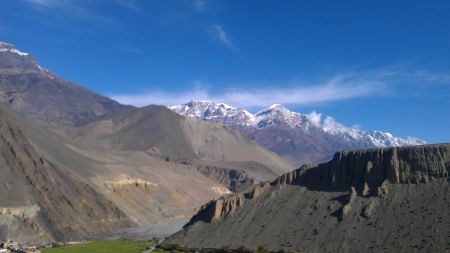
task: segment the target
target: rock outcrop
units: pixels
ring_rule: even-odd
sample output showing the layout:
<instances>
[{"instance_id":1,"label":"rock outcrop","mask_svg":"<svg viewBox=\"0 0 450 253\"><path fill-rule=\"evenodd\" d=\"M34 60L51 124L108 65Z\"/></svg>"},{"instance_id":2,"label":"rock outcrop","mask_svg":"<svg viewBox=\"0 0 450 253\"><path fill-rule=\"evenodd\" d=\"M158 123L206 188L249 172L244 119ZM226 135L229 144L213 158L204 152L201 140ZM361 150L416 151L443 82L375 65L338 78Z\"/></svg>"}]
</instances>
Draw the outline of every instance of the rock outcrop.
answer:
<instances>
[{"instance_id":1,"label":"rock outcrop","mask_svg":"<svg viewBox=\"0 0 450 253\"><path fill-rule=\"evenodd\" d=\"M307 164L298 169L283 175L270 183L271 186L284 185L299 185L306 186L312 189L318 189L351 191L350 195L381 195L387 191L387 184L397 184L424 183L441 178L448 178L450 167L450 144L430 145L362 150L336 153L334 157L330 162L318 165ZM199 213L193 217L189 224L195 223L197 219L204 221L215 221L232 213L249 199L257 198L265 189L269 189L267 182L256 185L247 191L225 196L202 207ZM349 204L344 211L350 208Z\"/></svg>"},{"instance_id":2,"label":"rock outcrop","mask_svg":"<svg viewBox=\"0 0 450 253\"><path fill-rule=\"evenodd\" d=\"M336 153L333 159L327 163L316 165L305 165L294 171L283 175L271 182L261 183L241 192L224 196L203 206L200 210L182 230L168 239L165 243L175 243L192 248L205 247L218 248L225 247L238 248L242 246L249 248L266 247L272 250L282 250L308 252L347 252L354 251L377 252L398 252L450 250L448 242L448 226L444 221L450 219L449 177L450 167L450 144L440 144L408 147L375 149Z\"/></svg>"},{"instance_id":3,"label":"rock outcrop","mask_svg":"<svg viewBox=\"0 0 450 253\"><path fill-rule=\"evenodd\" d=\"M330 162L321 164L316 167L309 165L303 166L299 169L290 173L285 174L278 179L276 183L305 185L315 187L347 188L353 186L360 192L367 190L373 192L377 192L378 188L385 182L394 184L424 183L439 178L447 178L450 170L450 145L444 144L440 145L429 145L405 147L373 149L344 152L338 152Z\"/></svg>"},{"instance_id":4,"label":"rock outcrop","mask_svg":"<svg viewBox=\"0 0 450 253\"><path fill-rule=\"evenodd\" d=\"M199 221L208 222L213 222L218 221L222 218L234 213L237 209L245 205L246 202L253 199L258 198L265 189L269 188L269 183L266 182L257 184L250 188L242 192L234 194L227 194L216 200L212 200L207 204L202 206L197 214L193 216L189 222L184 226L187 227Z\"/></svg>"},{"instance_id":5,"label":"rock outcrop","mask_svg":"<svg viewBox=\"0 0 450 253\"><path fill-rule=\"evenodd\" d=\"M195 165L194 163L193 167L202 174L206 176L227 187L230 191L235 192L242 190L253 185L254 183L254 179L247 175L244 171L236 169L224 168L219 167L215 166L201 165Z\"/></svg>"}]
</instances>

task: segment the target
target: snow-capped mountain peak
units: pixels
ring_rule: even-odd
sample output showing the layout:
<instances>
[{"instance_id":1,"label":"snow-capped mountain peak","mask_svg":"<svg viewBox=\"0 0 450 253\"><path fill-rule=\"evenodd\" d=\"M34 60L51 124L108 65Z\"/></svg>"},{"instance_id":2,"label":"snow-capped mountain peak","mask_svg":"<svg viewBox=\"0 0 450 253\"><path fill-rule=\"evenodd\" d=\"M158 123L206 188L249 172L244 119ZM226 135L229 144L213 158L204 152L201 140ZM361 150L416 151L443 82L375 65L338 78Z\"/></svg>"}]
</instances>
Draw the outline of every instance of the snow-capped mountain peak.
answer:
<instances>
[{"instance_id":1,"label":"snow-capped mountain peak","mask_svg":"<svg viewBox=\"0 0 450 253\"><path fill-rule=\"evenodd\" d=\"M234 124L239 125L252 125L255 119L254 115L249 112L245 110L236 108L228 105L224 103L215 103L211 101L191 101L185 104L181 105L168 106L170 109L182 115L194 118L230 125Z\"/></svg>"},{"instance_id":2,"label":"snow-capped mountain peak","mask_svg":"<svg viewBox=\"0 0 450 253\"><path fill-rule=\"evenodd\" d=\"M304 114L291 111L280 104L274 104L254 114L240 108L235 107L222 103L217 103L210 101L192 101L185 104L168 107L179 114L186 116L213 122L220 123L233 127L239 127L244 126L259 129L270 127L289 127L295 129L297 128L308 133L313 128L343 140L347 142L356 143L361 147L383 147L413 145L425 144L424 141L414 138L402 138L396 137L389 133L378 131L368 131L362 130L357 127L347 127L340 123L335 121L333 117L327 116L322 122L322 114L318 113L314 111L308 114Z\"/></svg>"},{"instance_id":3,"label":"snow-capped mountain peak","mask_svg":"<svg viewBox=\"0 0 450 253\"><path fill-rule=\"evenodd\" d=\"M418 145L425 144L425 141L410 137L404 138L395 137L391 133L378 131L368 131L362 130L358 128L350 128L343 125L335 121L333 117L327 116L323 122L322 129L326 132L350 142L358 142L367 147L373 146L376 147L386 147L399 146Z\"/></svg>"},{"instance_id":4,"label":"snow-capped mountain peak","mask_svg":"<svg viewBox=\"0 0 450 253\"><path fill-rule=\"evenodd\" d=\"M7 52L16 54L22 56L27 56L30 54L23 52L22 52L18 50L11 44L4 42L0 41L0 52Z\"/></svg>"},{"instance_id":5,"label":"snow-capped mountain peak","mask_svg":"<svg viewBox=\"0 0 450 253\"><path fill-rule=\"evenodd\" d=\"M256 113L255 116L269 114L289 114L290 112L289 110L280 104L274 104Z\"/></svg>"},{"instance_id":6,"label":"snow-capped mountain peak","mask_svg":"<svg viewBox=\"0 0 450 253\"><path fill-rule=\"evenodd\" d=\"M301 124L303 120L302 118L302 114L296 112L292 112L280 104L274 104L256 113L255 116L257 124L256 123L257 127L261 128L269 126L278 125L284 125L286 124L291 127L295 127Z\"/></svg>"},{"instance_id":7,"label":"snow-capped mountain peak","mask_svg":"<svg viewBox=\"0 0 450 253\"><path fill-rule=\"evenodd\" d=\"M9 43L0 41L0 55L3 57L0 57L0 63L3 68L9 68L14 66L15 68L19 67L23 69L21 70L27 69L27 71L34 71L50 73L48 70L38 64L29 53L26 53L19 50L13 45Z\"/></svg>"}]
</instances>

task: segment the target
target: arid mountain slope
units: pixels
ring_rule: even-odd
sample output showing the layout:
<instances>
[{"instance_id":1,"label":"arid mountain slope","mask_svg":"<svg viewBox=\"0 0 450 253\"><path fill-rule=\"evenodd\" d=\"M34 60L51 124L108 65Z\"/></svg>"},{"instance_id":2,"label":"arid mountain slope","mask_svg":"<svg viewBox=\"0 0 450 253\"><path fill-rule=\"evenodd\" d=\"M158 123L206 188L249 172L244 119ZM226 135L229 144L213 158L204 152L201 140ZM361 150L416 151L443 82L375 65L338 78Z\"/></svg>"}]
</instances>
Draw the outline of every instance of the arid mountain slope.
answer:
<instances>
[{"instance_id":1,"label":"arid mountain slope","mask_svg":"<svg viewBox=\"0 0 450 253\"><path fill-rule=\"evenodd\" d=\"M241 247L254 248L262 246L272 250L284 249L297 252L446 252L450 251L448 223L450 219L450 185L449 181L450 163L450 144L376 149L337 153L330 162L318 165L306 165L271 182L262 183L244 192L225 196L202 207L201 211L191 219L190 223L181 231L169 238L166 243L178 243L185 247L237 248Z\"/></svg>"},{"instance_id":2,"label":"arid mountain slope","mask_svg":"<svg viewBox=\"0 0 450 253\"><path fill-rule=\"evenodd\" d=\"M90 123L73 133L74 138L83 143L84 147L105 150L136 151L142 151L150 154L164 156L171 160L187 159L210 165L245 169L250 175L258 180L267 180L292 170L292 166L286 161L275 154L261 147L236 131L220 125L196 120L181 116L163 106L152 105L143 108L130 110L103 117L99 120ZM257 165L258 169L252 169L253 165Z\"/></svg>"},{"instance_id":3,"label":"arid mountain slope","mask_svg":"<svg viewBox=\"0 0 450 253\"><path fill-rule=\"evenodd\" d=\"M131 108L132 107L122 105L115 101L95 93L70 82L63 80L54 74L40 66L33 58L30 54L21 52L11 45L4 42L0 42L0 101L5 103L22 114L46 126L76 126L84 123L99 116L104 115Z\"/></svg>"},{"instance_id":4,"label":"arid mountain slope","mask_svg":"<svg viewBox=\"0 0 450 253\"><path fill-rule=\"evenodd\" d=\"M0 240L17 239L23 241L42 241L80 239L87 234L104 231L123 226L128 226L132 224L122 211L93 188L78 177L50 161L35 149L18 125L17 118L1 105L0 110L0 169L1 173L0 182Z\"/></svg>"},{"instance_id":5,"label":"arid mountain slope","mask_svg":"<svg viewBox=\"0 0 450 253\"><path fill-rule=\"evenodd\" d=\"M193 165L169 162L140 151L86 150L79 147L77 143L48 131L25 120L21 115L1 106L2 118L10 127L4 128L2 132L6 139L3 146L4 162L0 164L0 168L4 174L2 187L9 190L0 194L0 202L8 213L8 208L23 205L36 208L33 214L45 216L42 226L49 226L49 228L36 231L25 229L20 221L13 220L11 224L3 227L0 234L4 238L17 239L21 241L34 240L41 230L42 240L74 240L83 238L87 235L110 230L114 228L148 224L164 219L179 217L190 217L201 205L230 191L216 178L206 175ZM16 150L9 155L9 143L14 143L6 138L10 135L19 136L26 141L26 154L33 155L33 160L21 161L28 156L18 156ZM9 173L18 173L23 165L27 165L19 178ZM73 212L64 206L65 201L75 207ZM32 181L30 188L26 187L27 177ZM42 170L44 175L35 179L41 173L38 169ZM20 178L26 179L13 184ZM44 164L41 167L41 157ZM17 192L17 196L10 193Z\"/></svg>"}]
</instances>

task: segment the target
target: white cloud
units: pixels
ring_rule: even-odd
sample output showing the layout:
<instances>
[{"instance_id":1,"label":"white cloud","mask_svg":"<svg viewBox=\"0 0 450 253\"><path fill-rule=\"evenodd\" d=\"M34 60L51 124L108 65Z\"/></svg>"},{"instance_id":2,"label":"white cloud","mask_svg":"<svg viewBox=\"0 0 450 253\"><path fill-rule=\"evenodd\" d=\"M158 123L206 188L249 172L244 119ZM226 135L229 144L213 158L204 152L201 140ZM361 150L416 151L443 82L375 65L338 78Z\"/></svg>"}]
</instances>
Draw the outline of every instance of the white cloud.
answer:
<instances>
[{"instance_id":1,"label":"white cloud","mask_svg":"<svg viewBox=\"0 0 450 253\"><path fill-rule=\"evenodd\" d=\"M315 111L310 112L312 113L306 114L306 116L310 122L314 124L316 126L320 126L321 124L321 120L322 114L320 113L318 113Z\"/></svg>"},{"instance_id":2,"label":"white cloud","mask_svg":"<svg viewBox=\"0 0 450 253\"><path fill-rule=\"evenodd\" d=\"M234 106L238 106L246 108L251 107L263 107L272 104L278 103L288 105L301 105L319 103L343 100L352 98L369 96L384 91L384 84L379 82L372 81L356 80L343 76L337 76L324 84L314 85L299 85L289 88L274 88L262 87L259 89L247 89L237 88L220 91L214 90L214 92L202 87L201 83L197 80L194 89L175 93L177 92L152 91L139 94L114 94L109 96L122 103L140 106L151 104L155 104L170 105L184 103L191 100L210 100L218 102L223 102ZM318 115L312 115L316 120Z\"/></svg>"},{"instance_id":3,"label":"white cloud","mask_svg":"<svg viewBox=\"0 0 450 253\"><path fill-rule=\"evenodd\" d=\"M338 131L347 129L345 126L338 122L332 117L331 116L327 116L324 120L323 125L324 130L331 131Z\"/></svg>"},{"instance_id":4,"label":"white cloud","mask_svg":"<svg viewBox=\"0 0 450 253\"><path fill-rule=\"evenodd\" d=\"M195 88L179 93L175 93L167 92L159 90L137 94L115 94L109 96L124 104L139 106L145 106L150 104L167 105L181 104L193 100L209 100L209 95L207 90L202 87L202 82L196 79L193 84Z\"/></svg>"},{"instance_id":5,"label":"white cloud","mask_svg":"<svg viewBox=\"0 0 450 253\"><path fill-rule=\"evenodd\" d=\"M215 25L213 26L218 40L230 48L230 49L235 50L235 46L234 45L230 39L228 35L225 31L221 25Z\"/></svg>"},{"instance_id":6,"label":"white cloud","mask_svg":"<svg viewBox=\"0 0 450 253\"><path fill-rule=\"evenodd\" d=\"M201 81L196 81L195 88L183 90L178 92L160 91L152 91L139 94L113 94L112 97L120 102L140 106L151 104L171 105L184 103L191 100L208 100L225 103L247 109L256 109L273 104L296 105L311 105L346 100L355 98L383 96L406 96L419 94L425 96L429 87L450 83L450 76L446 73L434 72L426 70L419 70L405 64L398 64L359 72L355 70L350 73L335 76L322 83L302 83L282 82L270 85L265 83L257 88L237 88L238 87L250 87L248 84L228 86L232 88L220 89L216 88L212 89L205 88ZM314 113L310 115L312 122L320 122L320 114ZM332 121L328 118L328 126L332 126ZM255 83L250 83L255 87Z\"/></svg>"},{"instance_id":7,"label":"white cloud","mask_svg":"<svg viewBox=\"0 0 450 253\"><path fill-rule=\"evenodd\" d=\"M291 88L266 88L255 90L237 90L229 91L219 98L229 103L237 105L241 104L249 106L262 106L279 103L284 104L309 104L334 101L358 97L369 96L382 91L384 87L383 83L379 83L371 81L358 81L356 80L353 82L337 77L324 84L318 85L310 85L306 86L302 85Z\"/></svg>"}]
</instances>

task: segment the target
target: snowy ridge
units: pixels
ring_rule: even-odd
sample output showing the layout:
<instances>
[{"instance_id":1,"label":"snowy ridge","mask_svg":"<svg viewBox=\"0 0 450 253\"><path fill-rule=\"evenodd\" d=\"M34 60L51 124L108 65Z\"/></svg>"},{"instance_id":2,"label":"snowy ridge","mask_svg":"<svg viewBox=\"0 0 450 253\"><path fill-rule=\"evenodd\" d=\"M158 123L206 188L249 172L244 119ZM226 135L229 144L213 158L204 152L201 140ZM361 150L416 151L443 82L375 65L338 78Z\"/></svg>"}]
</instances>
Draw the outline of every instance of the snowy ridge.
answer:
<instances>
[{"instance_id":1,"label":"snowy ridge","mask_svg":"<svg viewBox=\"0 0 450 253\"><path fill-rule=\"evenodd\" d=\"M249 112L245 110L236 108L223 103L216 103L209 101L192 101L182 105L169 106L169 110L170 109L178 113L178 114L190 117L224 124L229 125L245 125L250 126L254 125L255 120L255 116Z\"/></svg>"},{"instance_id":2,"label":"snowy ridge","mask_svg":"<svg viewBox=\"0 0 450 253\"><path fill-rule=\"evenodd\" d=\"M18 50L12 45L8 43L0 41L0 52L8 52L16 54L22 56L27 56L30 54L22 52Z\"/></svg>"},{"instance_id":3,"label":"snowy ridge","mask_svg":"<svg viewBox=\"0 0 450 253\"><path fill-rule=\"evenodd\" d=\"M256 113L255 116L256 122L255 126L259 128L265 128L263 127L282 125L287 125L293 128L298 127L307 130L312 126L319 126L320 122L314 119L316 115L315 111L309 114L303 114L295 112L290 111L286 108L279 104L274 104L267 108Z\"/></svg>"},{"instance_id":4,"label":"snowy ridge","mask_svg":"<svg viewBox=\"0 0 450 253\"><path fill-rule=\"evenodd\" d=\"M217 103L210 101L192 101L182 105L169 106L169 108L181 115L236 127L245 126L260 129L268 127L279 127L283 126L293 128L298 128L307 132L313 128L318 129L324 132L337 137L347 142L357 143L361 146L368 147L387 147L398 146L419 145L424 144L427 142L412 137L402 138L396 137L389 133L378 131L367 131L356 128L347 127L335 121L333 117L327 116L322 122L322 115L313 111L309 115L291 111L279 104L272 105L254 114L242 109L238 108L222 103Z\"/></svg>"},{"instance_id":5,"label":"snowy ridge","mask_svg":"<svg viewBox=\"0 0 450 253\"><path fill-rule=\"evenodd\" d=\"M333 135L338 136L346 141L353 142L358 142L362 144L366 144L367 147L373 146L378 147L388 147L400 146L421 145L427 142L411 137L403 138L395 137L390 133L378 131L366 131L356 128L349 128L335 121L333 117L327 116L324 121L322 128L324 131Z\"/></svg>"},{"instance_id":6,"label":"snowy ridge","mask_svg":"<svg viewBox=\"0 0 450 253\"><path fill-rule=\"evenodd\" d=\"M29 53L27 53L20 51L13 46L15 45L9 44L10 43L0 41L0 53L6 53L13 57L17 57L22 61L27 62L38 69L39 71L46 72L50 73L50 71L36 63Z\"/></svg>"}]
</instances>

